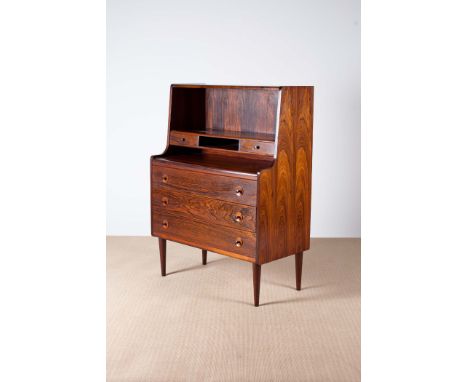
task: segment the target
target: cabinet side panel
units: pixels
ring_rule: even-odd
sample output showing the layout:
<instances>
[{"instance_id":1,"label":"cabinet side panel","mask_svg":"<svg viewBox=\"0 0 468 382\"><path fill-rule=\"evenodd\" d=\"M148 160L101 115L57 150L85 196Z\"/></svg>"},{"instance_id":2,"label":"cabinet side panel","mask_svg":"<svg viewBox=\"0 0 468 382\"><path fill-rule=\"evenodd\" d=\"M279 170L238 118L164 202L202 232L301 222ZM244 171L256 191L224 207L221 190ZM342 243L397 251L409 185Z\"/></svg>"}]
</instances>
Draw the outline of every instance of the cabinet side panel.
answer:
<instances>
[{"instance_id":1,"label":"cabinet side panel","mask_svg":"<svg viewBox=\"0 0 468 382\"><path fill-rule=\"evenodd\" d=\"M296 246L294 253L301 252L310 248L311 197L312 153L312 148L313 136L312 132L313 126L313 88L300 89L297 95L297 102L295 118L295 133L294 137L295 145L295 171L294 175L295 187L295 212L296 238L295 242Z\"/></svg>"},{"instance_id":2,"label":"cabinet side panel","mask_svg":"<svg viewBox=\"0 0 468 382\"><path fill-rule=\"evenodd\" d=\"M259 178L258 223L258 263L262 264L309 249L310 243L311 176L312 164L312 117L313 87L283 87L281 100L280 123L278 137L277 158L272 168L262 171Z\"/></svg>"}]
</instances>

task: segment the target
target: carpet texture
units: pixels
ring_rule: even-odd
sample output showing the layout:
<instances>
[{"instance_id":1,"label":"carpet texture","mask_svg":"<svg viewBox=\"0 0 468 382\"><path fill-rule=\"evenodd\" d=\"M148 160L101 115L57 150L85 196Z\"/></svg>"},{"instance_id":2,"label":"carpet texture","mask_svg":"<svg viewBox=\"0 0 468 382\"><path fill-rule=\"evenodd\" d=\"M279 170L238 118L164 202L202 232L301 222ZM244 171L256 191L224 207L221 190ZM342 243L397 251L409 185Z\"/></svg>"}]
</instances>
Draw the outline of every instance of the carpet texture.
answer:
<instances>
[{"instance_id":1,"label":"carpet texture","mask_svg":"<svg viewBox=\"0 0 468 382\"><path fill-rule=\"evenodd\" d=\"M107 381L133 381L360 381L360 239L312 239L310 250L304 253L302 283L303 291L295 291L294 255L262 266L260 300L260 307L253 307L252 265L248 263L208 252L208 265L201 265L201 250L171 242L167 244L167 277L161 277L157 239L149 237L107 237Z\"/></svg>"}]
</instances>

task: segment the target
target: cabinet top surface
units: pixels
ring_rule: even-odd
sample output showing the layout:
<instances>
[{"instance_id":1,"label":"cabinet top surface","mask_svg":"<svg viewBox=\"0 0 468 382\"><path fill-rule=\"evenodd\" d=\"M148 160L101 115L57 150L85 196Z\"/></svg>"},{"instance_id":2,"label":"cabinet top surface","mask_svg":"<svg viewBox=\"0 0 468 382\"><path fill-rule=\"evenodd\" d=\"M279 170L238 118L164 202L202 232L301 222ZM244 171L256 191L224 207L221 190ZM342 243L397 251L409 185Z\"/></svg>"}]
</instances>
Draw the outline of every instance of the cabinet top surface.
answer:
<instances>
[{"instance_id":1,"label":"cabinet top surface","mask_svg":"<svg viewBox=\"0 0 468 382\"><path fill-rule=\"evenodd\" d=\"M240 85L224 85L202 84L172 84L171 87L174 88L207 88L234 89L257 90L281 90L281 88L285 87L284 85L278 86L262 86ZM296 87L300 88L309 87L314 87L312 86L303 86L305 85L297 86L293 85L289 86L287 87Z\"/></svg>"},{"instance_id":2,"label":"cabinet top surface","mask_svg":"<svg viewBox=\"0 0 468 382\"><path fill-rule=\"evenodd\" d=\"M176 88L216 88L237 89L244 89L248 90L265 89L277 90L281 89L281 86L255 86L233 85L220 85L200 84L172 84L171 87Z\"/></svg>"}]
</instances>

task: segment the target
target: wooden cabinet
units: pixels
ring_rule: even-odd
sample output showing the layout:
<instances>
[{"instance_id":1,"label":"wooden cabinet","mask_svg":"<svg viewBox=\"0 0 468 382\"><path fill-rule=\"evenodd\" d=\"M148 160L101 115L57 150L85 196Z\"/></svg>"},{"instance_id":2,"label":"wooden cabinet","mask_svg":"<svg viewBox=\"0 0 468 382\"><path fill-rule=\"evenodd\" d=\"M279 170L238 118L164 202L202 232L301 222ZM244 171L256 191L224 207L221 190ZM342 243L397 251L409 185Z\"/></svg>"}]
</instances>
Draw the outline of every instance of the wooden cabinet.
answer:
<instances>
[{"instance_id":1,"label":"wooden cabinet","mask_svg":"<svg viewBox=\"0 0 468 382\"><path fill-rule=\"evenodd\" d=\"M296 257L296 289L301 289L302 253L310 247L311 178L312 158L313 87L268 87L189 85L171 85L168 145L163 155L151 157L151 235L158 237L162 276L166 274L166 240L171 240L202 249L203 264L206 264L206 250L253 263L254 305L259 306L261 265L291 255Z\"/></svg>"}]
</instances>

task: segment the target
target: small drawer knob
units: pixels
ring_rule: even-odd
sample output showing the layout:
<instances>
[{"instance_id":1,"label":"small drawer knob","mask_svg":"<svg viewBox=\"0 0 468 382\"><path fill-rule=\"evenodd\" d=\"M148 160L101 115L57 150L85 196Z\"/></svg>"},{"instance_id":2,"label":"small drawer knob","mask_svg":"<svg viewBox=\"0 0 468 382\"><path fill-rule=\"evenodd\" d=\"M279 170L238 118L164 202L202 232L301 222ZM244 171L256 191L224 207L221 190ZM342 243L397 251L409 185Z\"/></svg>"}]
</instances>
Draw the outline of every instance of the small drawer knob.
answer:
<instances>
[{"instance_id":1,"label":"small drawer knob","mask_svg":"<svg viewBox=\"0 0 468 382\"><path fill-rule=\"evenodd\" d=\"M168 176L167 175L163 175L162 178L163 182L166 183L167 183L168 179Z\"/></svg>"},{"instance_id":2,"label":"small drawer knob","mask_svg":"<svg viewBox=\"0 0 468 382\"><path fill-rule=\"evenodd\" d=\"M237 222L241 222L243 220L243 216L241 212L236 212L234 219Z\"/></svg>"},{"instance_id":3,"label":"small drawer knob","mask_svg":"<svg viewBox=\"0 0 468 382\"><path fill-rule=\"evenodd\" d=\"M237 238L235 243L236 247L242 247L243 243L243 240L241 238Z\"/></svg>"},{"instance_id":4,"label":"small drawer knob","mask_svg":"<svg viewBox=\"0 0 468 382\"><path fill-rule=\"evenodd\" d=\"M167 206L168 204L168 199L167 197L163 197L162 200L162 202L163 206Z\"/></svg>"},{"instance_id":5,"label":"small drawer knob","mask_svg":"<svg viewBox=\"0 0 468 382\"><path fill-rule=\"evenodd\" d=\"M168 228L168 221L167 220L163 220L162 225L163 228L166 229Z\"/></svg>"},{"instance_id":6,"label":"small drawer knob","mask_svg":"<svg viewBox=\"0 0 468 382\"><path fill-rule=\"evenodd\" d=\"M242 187L238 186L239 187L236 187L235 191L237 196L239 196L243 195L244 191Z\"/></svg>"}]
</instances>

